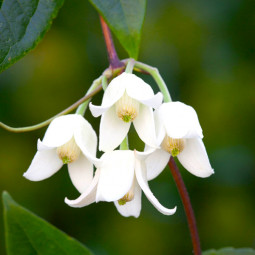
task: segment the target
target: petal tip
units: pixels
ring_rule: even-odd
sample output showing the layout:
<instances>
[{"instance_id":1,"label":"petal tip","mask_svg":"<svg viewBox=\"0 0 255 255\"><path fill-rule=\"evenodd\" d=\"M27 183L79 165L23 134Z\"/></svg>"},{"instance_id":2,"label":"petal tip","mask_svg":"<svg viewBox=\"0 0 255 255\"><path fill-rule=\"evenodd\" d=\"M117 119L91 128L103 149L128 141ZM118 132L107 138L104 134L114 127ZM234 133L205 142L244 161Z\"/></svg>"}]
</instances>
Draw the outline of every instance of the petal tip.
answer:
<instances>
[{"instance_id":1,"label":"petal tip","mask_svg":"<svg viewBox=\"0 0 255 255\"><path fill-rule=\"evenodd\" d=\"M176 211L177 209L177 206L176 206L172 209L172 213L173 215Z\"/></svg>"},{"instance_id":2,"label":"petal tip","mask_svg":"<svg viewBox=\"0 0 255 255\"><path fill-rule=\"evenodd\" d=\"M80 207L82 206L77 206L74 201L76 200L70 200L66 197L65 196L64 202L69 206L75 208Z\"/></svg>"},{"instance_id":3,"label":"petal tip","mask_svg":"<svg viewBox=\"0 0 255 255\"><path fill-rule=\"evenodd\" d=\"M162 103L163 99L163 94L160 92L159 92L154 96L158 99L157 100L154 107L152 108L157 109L158 109Z\"/></svg>"},{"instance_id":4,"label":"petal tip","mask_svg":"<svg viewBox=\"0 0 255 255\"><path fill-rule=\"evenodd\" d=\"M89 106L89 108L92 115L97 118L98 117L103 113L99 111L98 110L98 106L93 105L90 101Z\"/></svg>"},{"instance_id":5,"label":"petal tip","mask_svg":"<svg viewBox=\"0 0 255 255\"><path fill-rule=\"evenodd\" d=\"M209 177L215 173L214 170L215 169L210 168L212 169L209 169L197 177L205 178Z\"/></svg>"},{"instance_id":6,"label":"petal tip","mask_svg":"<svg viewBox=\"0 0 255 255\"><path fill-rule=\"evenodd\" d=\"M167 211L166 215L170 215L168 216L175 214L176 210L177 210L177 206L176 206L172 209L168 209L168 213Z\"/></svg>"},{"instance_id":7,"label":"petal tip","mask_svg":"<svg viewBox=\"0 0 255 255\"><path fill-rule=\"evenodd\" d=\"M29 171L27 171L23 173L23 177L30 181L38 181L38 180L32 177L28 172Z\"/></svg>"},{"instance_id":8,"label":"petal tip","mask_svg":"<svg viewBox=\"0 0 255 255\"><path fill-rule=\"evenodd\" d=\"M65 196L64 202L69 205L71 205L71 200L70 200L66 197Z\"/></svg>"}]
</instances>

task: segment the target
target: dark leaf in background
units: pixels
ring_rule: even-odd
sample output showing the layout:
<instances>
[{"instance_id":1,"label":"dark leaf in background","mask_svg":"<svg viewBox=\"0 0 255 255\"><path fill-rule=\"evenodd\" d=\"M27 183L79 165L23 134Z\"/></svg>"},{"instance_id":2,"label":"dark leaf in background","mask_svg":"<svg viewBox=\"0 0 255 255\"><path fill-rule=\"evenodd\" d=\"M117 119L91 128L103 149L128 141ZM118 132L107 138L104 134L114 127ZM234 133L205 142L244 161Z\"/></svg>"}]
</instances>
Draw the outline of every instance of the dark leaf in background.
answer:
<instances>
[{"instance_id":1,"label":"dark leaf in background","mask_svg":"<svg viewBox=\"0 0 255 255\"><path fill-rule=\"evenodd\" d=\"M0 68L0 72L1 72L13 64L18 60L24 56L38 44L49 28L52 22L53 18L55 18L59 9L65 0L6 0L0 1Z\"/></svg>"},{"instance_id":2,"label":"dark leaf in background","mask_svg":"<svg viewBox=\"0 0 255 255\"><path fill-rule=\"evenodd\" d=\"M93 255L87 248L77 241L56 228L19 205L11 197L7 192L3 192L4 216L5 232L6 246L8 255L31 255L35 254L54 255L68 255L72 254L79 255Z\"/></svg>"},{"instance_id":3,"label":"dark leaf in background","mask_svg":"<svg viewBox=\"0 0 255 255\"><path fill-rule=\"evenodd\" d=\"M142 27L144 19L146 7L146 0L109 0L105 1L99 0L89 0L92 4L103 17L120 42L121 44L128 53L130 57L137 59L139 50L141 34Z\"/></svg>"}]
</instances>

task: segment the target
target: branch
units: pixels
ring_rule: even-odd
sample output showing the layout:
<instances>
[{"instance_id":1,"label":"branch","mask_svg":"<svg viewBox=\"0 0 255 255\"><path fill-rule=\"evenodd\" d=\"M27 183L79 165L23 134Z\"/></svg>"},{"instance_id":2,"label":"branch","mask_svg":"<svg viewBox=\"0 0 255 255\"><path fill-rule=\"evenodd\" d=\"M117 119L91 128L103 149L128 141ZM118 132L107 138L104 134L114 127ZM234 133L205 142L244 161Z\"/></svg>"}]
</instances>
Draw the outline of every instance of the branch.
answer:
<instances>
[{"instance_id":1,"label":"branch","mask_svg":"<svg viewBox=\"0 0 255 255\"><path fill-rule=\"evenodd\" d=\"M197 255L201 255L201 251L199 238L195 217L190 200L189 195L186 188L180 172L175 162L173 157L171 157L169 163L168 163L175 182L182 200L184 207L187 219L190 232L193 246L194 254Z\"/></svg>"},{"instance_id":2,"label":"branch","mask_svg":"<svg viewBox=\"0 0 255 255\"><path fill-rule=\"evenodd\" d=\"M125 66L124 65L119 59L117 54L115 48L112 38L112 36L110 30L108 26L102 17L101 15L100 18L100 19L102 30L104 37L106 45L110 67L113 69L121 67Z\"/></svg>"}]
</instances>

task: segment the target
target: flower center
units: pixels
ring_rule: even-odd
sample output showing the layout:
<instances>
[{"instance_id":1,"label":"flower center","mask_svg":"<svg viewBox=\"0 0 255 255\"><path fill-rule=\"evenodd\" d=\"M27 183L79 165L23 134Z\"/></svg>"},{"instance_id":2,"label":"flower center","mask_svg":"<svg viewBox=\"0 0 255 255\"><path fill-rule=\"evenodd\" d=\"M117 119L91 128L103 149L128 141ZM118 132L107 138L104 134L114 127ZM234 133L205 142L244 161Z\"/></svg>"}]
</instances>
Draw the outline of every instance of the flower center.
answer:
<instances>
[{"instance_id":1,"label":"flower center","mask_svg":"<svg viewBox=\"0 0 255 255\"><path fill-rule=\"evenodd\" d=\"M57 153L59 157L63 162L65 164L71 163L78 159L78 158L80 154L80 149L77 145L74 139L74 137L72 137L67 143L57 148Z\"/></svg>"},{"instance_id":2,"label":"flower center","mask_svg":"<svg viewBox=\"0 0 255 255\"><path fill-rule=\"evenodd\" d=\"M127 194L122 197L122 198L118 200L118 204L120 205L124 205L128 202L132 201L134 199L135 185L135 181L133 181L133 183L130 189Z\"/></svg>"},{"instance_id":3,"label":"flower center","mask_svg":"<svg viewBox=\"0 0 255 255\"><path fill-rule=\"evenodd\" d=\"M125 92L121 98L116 102L116 112L119 118L125 122L127 122L127 123L134 120L135 119L139 112L139 102L136 100L128 96L129 95Z\"/></svg>"},{"instance_id":4,"label":"flower center","mask_svg":"<svg viewBox=\"0 0 255 255\"><path fill-rule=\"evenodd\" d=\"M161 145L161 146L164 150L168 152L174 157L175 157L182 152L185 146L185 140L183 139L175 139L170 137L166 135Z\"/></svg>"}]
</instances>

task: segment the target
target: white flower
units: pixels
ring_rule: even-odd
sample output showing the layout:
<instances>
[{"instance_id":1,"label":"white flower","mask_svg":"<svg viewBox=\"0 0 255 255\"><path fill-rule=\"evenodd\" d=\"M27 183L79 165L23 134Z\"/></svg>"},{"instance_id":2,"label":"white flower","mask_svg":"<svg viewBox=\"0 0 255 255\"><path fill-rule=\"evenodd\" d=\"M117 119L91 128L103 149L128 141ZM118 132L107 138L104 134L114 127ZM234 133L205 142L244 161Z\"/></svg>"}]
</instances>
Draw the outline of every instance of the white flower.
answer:
<instances>
[{"instance_id":1,"label":"white flower","mask_svg":"<svg viewBox=\"0 0 255 255\"><path fill-rule=\"evenodd\" d=\"M180 102L172 102L168 103L164 103L154 112L157 137L157 142L161 145L161 149L158 149L146 159L147 175L148 180L155 178L165 167L169 160L171 155L176 156L184 168L196 176L201 177L207 177L214 173L209 161L205 147L202 140L203 136L202 131L196 112L192 107Z\"/></svg>"},{"instance_id":2,"label":"white flower","mask_svg":"<svg viewBox=\"0 0 255 255\"><path fill-rule=\"evenodd\" d=\"M23 176L32 181L40 181L50 177L54 174L61 168L63 164L68 164L68 170L72 182L79 192L82 193L90 184L93 178L93 161L96 161L95 154L96 156L97 137L92 127L81 115L75 114L68 115L62 116L53 120L49 126L42 141L38 140L37 148L38 150L34 157L30 166Z\"/></svg>"},{"instance_id":3,"label":"white flower","mask_svg":"<svg viewBox=\"0 0 255 255\"><path fill-rule=\"evenodd\" d=\"M65 201L69 206L76 207L81 207L86 206L94 202L104 201L113 202L121 214L126 217L131 216L138 217L141 209L141 191L142 189L149 200L155 207L159 211L163 214L167 215L171 215L175 213L176 207L173 209L167 209L160 204L151 191L148 185L144 160L150 152L140 152L128 150L115 150L117 151L107 152L101 157L101 163L97 165L97 170L94 178L90 186L80 197L75 200L68 200L66 197Z\"/></svg>"},{"instance_id":4,"label":"white flower","mask_svg":"<svg viewBox=\"0 0 255 255\"><path fill-rule=\"evenodd\" d=\"M150 86L141 79L133 74L123 73L121 75L113 79L107 88L104 94L101 107L90 104L90 109L94 117L102 116L100 124L99 141L99 150L105 151L112 151L124 140L129 130L132 121L141 140L152 147L156 147L156 140L152 107L156 108L161 104L163 96L159 91L155 96Z\"/></svg>"}]
</instances>

